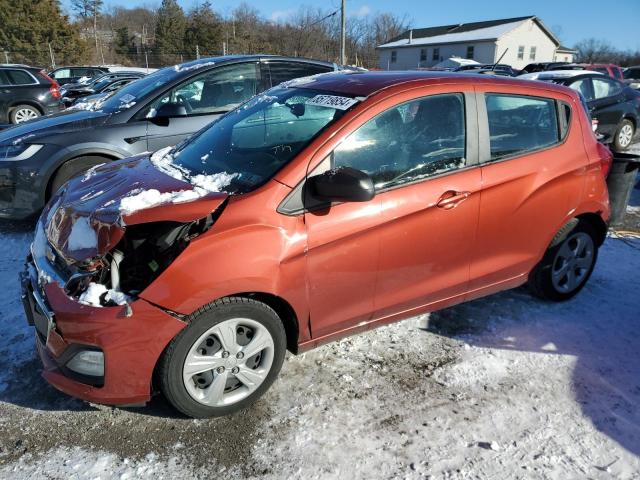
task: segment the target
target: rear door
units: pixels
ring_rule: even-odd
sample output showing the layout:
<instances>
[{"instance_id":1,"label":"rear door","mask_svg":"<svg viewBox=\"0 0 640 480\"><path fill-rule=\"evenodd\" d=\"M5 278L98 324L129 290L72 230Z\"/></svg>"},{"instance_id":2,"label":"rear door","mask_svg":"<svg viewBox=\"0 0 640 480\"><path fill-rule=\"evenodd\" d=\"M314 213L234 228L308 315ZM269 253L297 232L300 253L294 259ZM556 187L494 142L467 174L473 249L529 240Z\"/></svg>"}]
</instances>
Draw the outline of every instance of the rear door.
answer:
<instances>
[{"instance_id":1,"label":"rear door","mask_svg":"<svg viewBox=\"0 0 640 480\"><path fill-rule=\"evenodd\" d=\"M501 86L499 92L488 87L477 87L480 134L480 157L482 177L482 189L476 251L471 267L470 299L475 296L474 291L484 288L499 290L502 283L524 281L528 273L540 259L551 239L560 228L564 220L577 205L583 191L586 156L579 123L572 121L571 110L580 106L556 101L546 96L542 90L537 97L533 89L531 95L523 95L513 87ZM571 97L566 97L565 102L571 102Z\"/></svg>"},{"instance_id":2,"label":"rear door","mask_svg":"<svg viewBox=\"0 0 640 480\"><path fill-rule=\"evenodd\" d=\"M258 62L246 62L217 67L191 78L172 88L155 99L136 116L136 121L145 121L147 125L147 148L151 151L176 144L231 110L257 93L259 81ZM187 116L153 120L156 111L165 103L176 103L186 106Z\"/></svg>"}]
</instances>

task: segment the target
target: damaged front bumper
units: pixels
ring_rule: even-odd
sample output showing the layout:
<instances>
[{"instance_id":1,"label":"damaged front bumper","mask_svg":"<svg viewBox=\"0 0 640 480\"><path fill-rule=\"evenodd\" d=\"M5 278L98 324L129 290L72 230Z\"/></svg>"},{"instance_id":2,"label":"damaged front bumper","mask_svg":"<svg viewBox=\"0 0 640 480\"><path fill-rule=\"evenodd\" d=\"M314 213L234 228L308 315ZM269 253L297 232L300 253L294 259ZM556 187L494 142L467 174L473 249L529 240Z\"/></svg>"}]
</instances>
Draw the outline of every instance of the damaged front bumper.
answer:
<instances>
[{"instance_id":1,"label":"damaged front bumper","mask_svg":"<svg viewBox=\"0 0 640 480\"><path fill-rule=\"evenodd\" d=\"M140 298L129 304L133 314L127 317L126 306L98 307L84 305L67 295L58 280L51 276L53 268L43 259L29 255L24 270L21 275L22 299L29 324L35 327L37 347L44 366L43 377L53 386L64 393L92 402L113 405L142 405L150 399L153 370L164 348L186 324L182 321ZM78 356L99 358L102 352L103 372L96 368L94 372L103 375L88 375L89 369L78 368ZM88 355L80 352L95 352Z\"/></svg>"}]
</instances>

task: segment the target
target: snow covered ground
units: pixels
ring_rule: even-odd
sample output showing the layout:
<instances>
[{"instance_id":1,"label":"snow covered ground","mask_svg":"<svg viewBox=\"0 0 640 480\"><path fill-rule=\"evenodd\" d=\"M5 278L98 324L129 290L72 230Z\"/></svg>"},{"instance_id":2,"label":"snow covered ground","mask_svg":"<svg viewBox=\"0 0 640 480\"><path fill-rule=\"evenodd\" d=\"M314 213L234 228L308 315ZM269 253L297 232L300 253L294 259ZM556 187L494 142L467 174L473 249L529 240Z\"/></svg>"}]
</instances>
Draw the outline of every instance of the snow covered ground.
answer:
<instances>
[{"instance_id":1,"label":"snow covered ground","mask_svg":"<svg viewBox=\"0 0 640 480\"><path fill-rule=\"evenodd\" d=\"M265 397L251 409L228 418L190 421L174 413L160 397L143 409L119 409L87 404L70 398L47 386L39 375L40 366L33 349L33 332L27 327L21 307L17 277L31 237L30 225L0 225L0 478L24 479L47 478L259 478L296 478L573 479L640 479L640 238L609 238L602 249L596 270L584 291L569 303L553 304L536 301L525 290L507 292L420 318L411 319L314 350L298 357L288 356L279 379Z\"/></svg>"}]
</instances>

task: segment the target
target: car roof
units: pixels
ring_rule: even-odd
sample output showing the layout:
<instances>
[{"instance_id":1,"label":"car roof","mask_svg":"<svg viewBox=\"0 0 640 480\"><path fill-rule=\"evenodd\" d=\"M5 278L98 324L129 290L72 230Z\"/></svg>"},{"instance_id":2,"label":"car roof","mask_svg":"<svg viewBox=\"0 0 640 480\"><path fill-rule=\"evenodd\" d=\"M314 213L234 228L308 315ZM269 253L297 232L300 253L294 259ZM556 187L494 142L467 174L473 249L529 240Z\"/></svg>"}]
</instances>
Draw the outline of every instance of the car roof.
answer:
<instances>
[{"instance_id":1,"label":"car roof","mask_svg":"<svg viewBox=\"0 0 640 480\"><path fill-rule=\"evenodd\" d=\"M420 85L435 85L445 83L457 83L509 85L516 85L524 87L531 87L530 83L510 77L458 72L436 71L380 71L352 72L336 71L292 80L283 84L287 87L295 87L312 89L353 96L367 97L385 89L405 84ZM564 88L549 85L549 89L565 92Z\"/></svg>"},{"instance_id":2,"label":"car roof","mask_svg":"<svg viewBox=\"0 0 640 480\"><path fill-rule=\"evenodd\" d=\"M198 67L202 67L214 64L239 60L253 60L257 61L262 59L294 61L300 62L320 64L330 66L334 63L300 57L291 57L275 55L257 54L252 55L231 55L212 57L203 58L175 65L174 67L176 71L197 69Z\"/></svg>"}]
</instances>

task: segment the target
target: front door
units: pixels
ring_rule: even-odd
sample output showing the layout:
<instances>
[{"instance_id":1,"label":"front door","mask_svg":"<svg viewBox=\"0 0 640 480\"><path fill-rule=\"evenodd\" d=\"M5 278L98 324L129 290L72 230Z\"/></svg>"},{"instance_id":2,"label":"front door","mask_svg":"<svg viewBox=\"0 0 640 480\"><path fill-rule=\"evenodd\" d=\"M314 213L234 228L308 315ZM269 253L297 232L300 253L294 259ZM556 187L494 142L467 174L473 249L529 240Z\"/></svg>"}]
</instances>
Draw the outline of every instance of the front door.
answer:
<instances>
[{"instance_id":1,"label":"front door","mask_svg":"<svg viewBox=\"0 0 640 480\"><path fill-rule=\"evenodd\" d=\"M220 66L188 80L166 92L155 100L138 114L138 119L146 119L147 127L147 150L155 151L161 148L174 145L178 143L237 106L257 93L258 77L257 62L247 62ZM174 103L185 106L186 116L167 118L155 118L156 113L163 104Z\"/></svg>"}]
</instances>

